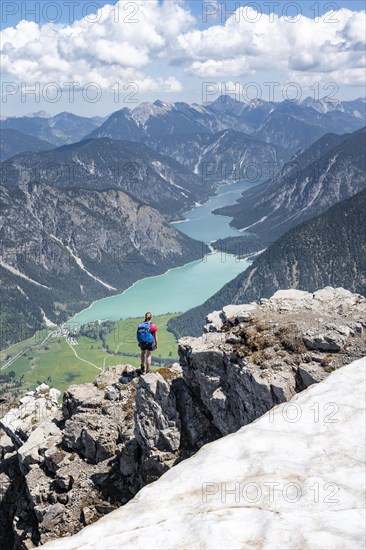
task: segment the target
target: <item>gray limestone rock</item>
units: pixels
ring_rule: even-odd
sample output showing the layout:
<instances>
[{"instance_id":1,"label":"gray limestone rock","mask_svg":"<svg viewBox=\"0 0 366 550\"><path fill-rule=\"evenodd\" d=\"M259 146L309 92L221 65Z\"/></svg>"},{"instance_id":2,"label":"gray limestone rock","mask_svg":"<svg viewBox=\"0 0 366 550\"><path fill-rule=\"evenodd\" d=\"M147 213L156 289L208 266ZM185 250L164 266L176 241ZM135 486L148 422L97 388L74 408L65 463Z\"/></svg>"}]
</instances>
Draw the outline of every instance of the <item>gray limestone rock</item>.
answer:
<instances>
[{"instance_id":1,"label":"gray limestone rock","mask_svg":"<svg viewBox=\"0 0 366 550\"><path fill-rule=\"evenodd\" d=\"M55 538L76 532L134 497L143 486L157 479L176 464L198 451L203 445L234 431L258 418L274 406L289 399L296 393L324 379L330 371L366 354L366 299L341 289L326 288L313 294L294 290L277 292L273 297L258 304L230 305L210 315L202 338L183 338L179 343L180 363L140 377L130 365L121 365L102 371L93 384L71 385L64 395L61 414L56 404L58 395L43 384L22 398L19 407L8 412L0 424L7 435L0 434L0 457L4 466L0 474L0 497L11 499L5 524L0 522L1 529L11 529L19 547L31 548Z\"/></svg>"}]
</instances>

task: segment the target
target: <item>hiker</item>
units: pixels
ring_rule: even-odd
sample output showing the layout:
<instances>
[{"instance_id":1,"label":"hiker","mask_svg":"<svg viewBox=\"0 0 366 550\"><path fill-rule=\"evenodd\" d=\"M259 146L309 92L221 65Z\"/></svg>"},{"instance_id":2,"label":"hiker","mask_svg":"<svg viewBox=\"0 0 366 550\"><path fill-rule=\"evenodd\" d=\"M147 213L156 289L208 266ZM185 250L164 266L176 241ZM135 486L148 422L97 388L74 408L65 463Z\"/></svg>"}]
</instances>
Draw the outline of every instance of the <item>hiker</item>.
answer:
<instances>
[{"instance_id":1,"label":"hiker","mask_svg":"<svg viewBox=\"0 0 366 550\"><path fill-rule=\"evenodd\" d=\"M145 315L145 321L139 325L137 331L137 336L138 344L141 350L141 374L145 374L145 363L146 365L146 373L152 372L151 371L152 350L153 351L158 348L157 326L151 322L152 318L152 314L148 311Z\"/></svg>"}]
</instances>

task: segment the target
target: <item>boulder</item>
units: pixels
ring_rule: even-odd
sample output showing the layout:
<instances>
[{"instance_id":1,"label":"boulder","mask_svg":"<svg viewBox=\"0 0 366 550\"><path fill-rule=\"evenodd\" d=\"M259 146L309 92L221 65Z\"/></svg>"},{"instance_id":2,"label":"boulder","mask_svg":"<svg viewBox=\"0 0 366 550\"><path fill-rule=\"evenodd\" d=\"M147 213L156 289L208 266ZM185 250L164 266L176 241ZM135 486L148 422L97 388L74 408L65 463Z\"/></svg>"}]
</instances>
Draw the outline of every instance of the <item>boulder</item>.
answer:
<instances>
[{"instance_id":1,"label":"boulder","mask_svg":"<svg viewBox=\"0 0 366 550\"><path fill-rule=\"evenodd\" d=\"M15 448L13 443L11 439L7 434L3 433L4 434L0 436L0 460L4 458L7 454L14 452Z\"/></svg>"},{"instance_id":2,"label":"boulder","mask_svg":"<svg viewBox=\"0 0 366 550\"><path fill-rule=\"evenodd\" d=\"M62 521L64 512L65 511L64 507L61 503L57 503L48 507L46 511L40 524L40 529L43 531L50 531L58 524Z\"/></svg>"},{"instance_id":3,"label":"boulder","mask_svg":"<svg viewBox=\"0 0 366 550\"><path fill-rule=\"evenodd\" d=\"M116 448L116 441L118 437L118 433L115 426L109 418L92 413L87 416L79 413L75 415L65 423L65 428L63 436L63 443L66 448L77 452L87 460L93 463L97 463L106 459L114 455Z\"/></svg>"},{"instance_id":4,"label":"boulder","mask_svg":"<svg viewBox=\"0 0 366 550\"><path fill-rule=\"evenodd\" d=\"M20 401L20 407L9 410L5 416L0 421L0 426L10 438L17 448L23 445L30 435L39 424L45 421L51 422L59 417L59 412L57 404L55 400L58 390L53 391L44 383L37 387L35 392L28 392Z\"/></svg>"},{"instance_id":5,"label":"boulder","mask_svg":"<svg viewBox=\"0 0 366 550\"><path fill-rule=\"evenodd\" d=\"M337 330L329 330L322 333L317 333L313 331L306 332L303 338L304 343L309 350L328 352L338 352L342 350L347 340L347 336L339 331Z\"/></svg>"},{"instance_id":6,"label":"boulder","mask_svg":"<svg viewBox=\"0 0 366 550\"><path fill-rule=\"evenodd\" d=\"M31 464L42 463L44 460L44 455L48 448L60 443L62 439L62 435L61 431L55 423L47 420L45 420L32 432L27 440L18 450L18 456L22 472L26 473Z\"/></svg>"},{"instance_id":7,"label":"boulder","mask_svg":"<svg viewBox=\"0 0 366 550\"><path fill-rule=\"evenodd\" d=\"M206 324L204 327L204 332L219 332L221 329L223 322L220 311L214 311L207 316L206 320Z\"/></svg>"},{"instance_id":8,"label":"boulder","mask_svg":"<svg viewBox=\"0 0 366 550\"><path fill-rule=\"evenodd\" d=\"M224 307L222 311L222 315L225 323L233 319L235 323L247 322L251 320L254 312L257 308L257 304L253 303L252 304L230 305Z\"/></svg>"}]
</instances>

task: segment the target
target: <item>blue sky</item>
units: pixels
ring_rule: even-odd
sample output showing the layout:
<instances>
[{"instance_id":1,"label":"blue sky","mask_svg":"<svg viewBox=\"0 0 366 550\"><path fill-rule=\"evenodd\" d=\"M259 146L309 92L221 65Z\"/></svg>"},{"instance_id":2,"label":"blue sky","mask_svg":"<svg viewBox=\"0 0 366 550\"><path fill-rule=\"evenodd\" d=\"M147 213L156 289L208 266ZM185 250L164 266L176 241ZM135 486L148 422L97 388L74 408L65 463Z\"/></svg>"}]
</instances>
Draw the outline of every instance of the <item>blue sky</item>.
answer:
<instances>
[{"instance_id":1,"label":"blue sky","mask_svg":"<svg viewBox=\"0 0 366 550\"><path fill-rule=\"evenodd\" d=\"M43 23L51 19L59 22L68 23L95 12L96 6L101 7L107 4L115 4L118 0L58 0L54 1L40 0L2 0L1 11L1 29L11 26L15 26L22 18ZM333 9L345 7L354 11L365 10L365 0L337 0L336 2L307 0L300 0L296 2L290 2L282 0L264 0L251 2L247 1L231 0L223 1L219 0L215 3L225 7L227 14L237 6L254 5L260 6L264 13L268 13L269 10L281 15L286 11L290 15L296 13L296 7L289 4L296 4L301 7L302 13L308 17L315 17L318 10L320 15L329 9ZM201 20L205 19L208 25L213 22L213 17L208 14L215 12L214 1L187 0L186 3L197 18ZM58 3L59 9L54 6Z\"/></svg>"},{"instance_id":2,"label":"blue sky","mask_svg":"<svg viewBox=\"0 0 366 550\"><path fill-rule=\"evenodd\" d=\"M135 101L152 101L158 98L167 101L203 102L228 91L241 100L257 98L278 100L290 98L332 94L336 99L350 99L366 95L363 75L365 44L364 14L365 2L357 0L332 2L267 0L263 1L167 0L31 0L16 1L3 0L1 5L2 53L2 67L5 83L2 89L1 110L3 115L19 115L43 109L53 114L65 110L86 115L104 115L123 107L135 107ZM97 7L105 9L96 16Z\"/></svg>"}]
</instances>

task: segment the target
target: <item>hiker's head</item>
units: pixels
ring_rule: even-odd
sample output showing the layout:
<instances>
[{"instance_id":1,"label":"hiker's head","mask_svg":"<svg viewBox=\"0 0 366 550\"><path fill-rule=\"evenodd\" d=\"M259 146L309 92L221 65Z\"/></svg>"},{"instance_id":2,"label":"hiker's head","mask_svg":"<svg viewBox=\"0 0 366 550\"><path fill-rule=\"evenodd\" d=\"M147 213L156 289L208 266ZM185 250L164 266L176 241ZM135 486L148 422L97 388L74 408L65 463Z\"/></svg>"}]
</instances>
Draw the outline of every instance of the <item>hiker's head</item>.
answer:
<instances>
[{"instance_id":1,"label":"hiker's head","mask_svg":"<svg viewBox=\"0 0 366 550\"><path fill-rule=\"evenodd\" d=\"M145 315L145 322L150 321L151 321L152 317L152 314L149 312L148 311Z\"/></svg>"}]
</instances>

